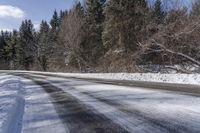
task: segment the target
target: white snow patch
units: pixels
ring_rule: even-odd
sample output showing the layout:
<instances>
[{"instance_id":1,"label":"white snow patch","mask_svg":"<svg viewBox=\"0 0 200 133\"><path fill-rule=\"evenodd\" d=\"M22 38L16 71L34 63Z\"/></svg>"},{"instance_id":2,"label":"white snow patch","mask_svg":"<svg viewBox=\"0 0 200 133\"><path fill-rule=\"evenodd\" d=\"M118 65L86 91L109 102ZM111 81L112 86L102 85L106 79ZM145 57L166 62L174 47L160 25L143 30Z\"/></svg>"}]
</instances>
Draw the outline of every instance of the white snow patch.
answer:
<instances>
[{"instance_id":1,"label":"white snow patch","mask_svg":"<svg viewBox=\"0 0 200 133\"><path fill-rule=\"evenodd\" d=\"M168 83L185 84L196 85L200 85L200 74L164 74L156 73L158 74L152 73L88 73L84 74L76 73L45 73L48 74L57 75L69 77L86 78L99 79L118 80L122 80L139 81L157 82L162 83Z\"/></svg>"}]
</instances>

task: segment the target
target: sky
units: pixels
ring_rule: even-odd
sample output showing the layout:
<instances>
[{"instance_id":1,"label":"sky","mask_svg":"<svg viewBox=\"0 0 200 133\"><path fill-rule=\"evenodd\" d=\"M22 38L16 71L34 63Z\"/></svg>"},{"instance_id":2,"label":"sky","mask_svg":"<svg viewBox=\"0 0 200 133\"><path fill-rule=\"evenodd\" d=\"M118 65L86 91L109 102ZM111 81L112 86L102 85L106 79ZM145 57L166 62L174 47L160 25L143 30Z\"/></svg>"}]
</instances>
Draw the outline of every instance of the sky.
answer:
<instances>
[{"instance_id":1,"label":"sky","mask_svg":"<svg viewBox=\"0 0 200 133\"><path fill-rule=\"evenodd\" d=\"M64 10L68 9L72 7L76 0L0 0L0 30L6 30L10 31L14 29L18 29L23 19L31 19L33 23L36 30L39 29L40 22L43 20L45 20L50 21L50 20L55 9L59 11L60 9ZM193 0L182 0L185 1L186 3Z\"/></svg>"},{"instance_id":2,"label":"sky","mask_svg":"<svg viewBox=\"0 0 200 133\"><path fill-rule=\"evenodd\" d=\"M20 25L22 20L27 19L31 19L36 29L39 27L41 20L45 20L49 21L50 20L55 9L59 11L60 9L64 10L68 9L72 7L75 1L76 0L0 0L0 30L7 30L18 29Z\"/></svg>"}]
</instances>

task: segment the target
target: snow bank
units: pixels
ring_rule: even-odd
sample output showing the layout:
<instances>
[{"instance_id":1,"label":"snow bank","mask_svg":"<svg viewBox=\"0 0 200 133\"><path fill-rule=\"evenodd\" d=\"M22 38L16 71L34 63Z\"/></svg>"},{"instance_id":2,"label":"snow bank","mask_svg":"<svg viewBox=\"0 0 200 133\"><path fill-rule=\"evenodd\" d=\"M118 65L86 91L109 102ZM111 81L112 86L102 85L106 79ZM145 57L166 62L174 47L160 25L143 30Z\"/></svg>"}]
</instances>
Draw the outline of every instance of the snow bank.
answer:
<instances>
[{"instance_id":1,"label":"snow bank","mask_svg":"<svg viewBox=\"0 0 200 133\"><path fill-rule=\"evenodd\" d=\"M162 74L144 73L146 74L138 73L113 73L93 74L80 74L64 73L56 73L56 75L59 75L69 77L87 78L98 79L102 79L119 80L123 80L140 81L157 82L166 83L170 83L185 84L200 85L200 75L198 74Z\"/></svg>"}]
</instances>

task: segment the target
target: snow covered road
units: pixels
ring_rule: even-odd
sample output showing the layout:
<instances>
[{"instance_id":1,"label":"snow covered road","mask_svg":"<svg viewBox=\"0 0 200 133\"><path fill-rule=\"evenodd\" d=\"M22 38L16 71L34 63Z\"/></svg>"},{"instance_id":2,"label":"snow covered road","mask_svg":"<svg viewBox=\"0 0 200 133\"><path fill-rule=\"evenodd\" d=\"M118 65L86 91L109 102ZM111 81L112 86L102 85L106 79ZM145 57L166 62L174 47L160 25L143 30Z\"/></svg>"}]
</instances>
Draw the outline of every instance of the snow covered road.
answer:
<instances>
[{"instance_id":1,"label":"snow covered road","mask_svg":"<svg viewBox=\"0 0 200 133\"><path fill-rule=\"evenodd\" d=\"M26 79L19 77L4 74L0 74L0 133L63 133L67 132L66 128L57 114L48 94L46 94L44 90L39 86L32 81L28 79Z\"/></svg>"},{"instance_id":2,"label":"snow covered road","mask_svg":"<svg viewBox=\"0 0 200 133\"><path fill-rule=\"evenodd\" d=\"M39 75L40 74L20 74L21 78L18 77L18 84L22 87L17 87L21 98L26 102L22 102L20 108L23 115L19 120L21 124L18 128L18 132L29 133L73 133L143 133L200 133L200 96L183 92L154 89L109 84L105 83L100 83L78 79ZM11 105L12 101L12 95L4 92L4 94L0 95L0 99L3 99L7 94L10 98L1 101L0 108L4 106L8 100ZM6 120L8 115L3 115L0 109L0 117L3 117L0 121L1 133L11 132L12 131L5 130L1 127L1 120ZM5 89L0 87L3 92Z\"/></svg>"}]
</instances>

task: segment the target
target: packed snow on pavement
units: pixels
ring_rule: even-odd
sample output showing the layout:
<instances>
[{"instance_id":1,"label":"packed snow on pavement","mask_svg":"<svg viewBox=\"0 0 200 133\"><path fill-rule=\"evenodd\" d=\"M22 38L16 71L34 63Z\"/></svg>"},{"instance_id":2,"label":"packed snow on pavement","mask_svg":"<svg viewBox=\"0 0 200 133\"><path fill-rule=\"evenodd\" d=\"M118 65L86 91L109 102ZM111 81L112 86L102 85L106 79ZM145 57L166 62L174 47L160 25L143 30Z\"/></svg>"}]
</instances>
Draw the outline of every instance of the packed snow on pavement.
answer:
<instances>
[{"instance_id":1,"label":"packed snow on pavement","mask_svg":"<svg viewBox=\"0 0 200 133\"><path fill-rule=\"evenodd\" d=\"M200 85L200 76L197 74L186 75L188 74L127 74L123 73L119 74L85 74L55 73L27 72L27 78L33 77L40 80L45 79L44 82L47 82L69 94L80 101L81 105L111 120L131 132L146 132L151 131L158 132L166 132L173 129L177 131L184 132L183 130L188 131L197 132L199 131L200 121L200 101L199 97L188 95L180 94L176 92L154 90L135 87L129 87L113 85L108 85L95 83L78 79L69 78L71 77L84 78L126 80L159 82L170 83L191 84ZM53 104L51 96L44 90L44 86L38 85L33 80L1 73L0 78L0 133L47 133L61 133L70 132L68 125L64 124ZM41 74L49 74L66 77L68 78L46 76ZM162 125L151 124L152 122L157 122Z\"/></svg>"},{"instance_id":2,"label":"packed snow on pavement","mask_svg":"<svg viewBox=\"0 0 200 133\"><path fill-rule=\"evenodd\" d=\"M90 109L107 117L118 124L126 129L130 132L145 133L152 133L185 132L199 132L200 120L200 98L192 96L179 93L174 93L167 91L163 91L134 87L126 87L114 85L107 85L103 84L93 83L86 81L70 79L66 79L49 77L48 79L50 84L52 84L60 88L66 92L72 95L78 99Z\"/></svg>"},{"instance_id":3,"label":"packed snow on pavement","mask_svg":"<svg viewBox=\"0 0 200 133\"><path fill-rule=\"evenodd\" d=\"M1 74L0 77L0 102L0 132L3 133L13 133L13 129L15 129L15 133L17 133L21 132L22 123L22 118L24 111L24 107L25 103L23 96L24 91L23 88L23 84L19 79L19 78L11 76L8 76L4 74Z\"/></svg>"},{"instance_id":4,"label":"packed snow on pavement","mask_svg":"<svg viewBox=\"0 0 200 133\"><path fill-rule=\"evenodd\" d=\"M65 127L62 123L62 122L59 118L52 104L48 95L44 92L42 88L34 83L30 80L21 78L14 76L4 74L0 74L0 129L0 133L22 133L20 132L29 133L39 133L43 132L54 133L61 133L66 132L67 129Z\"/></svg>"}]
</instances>

